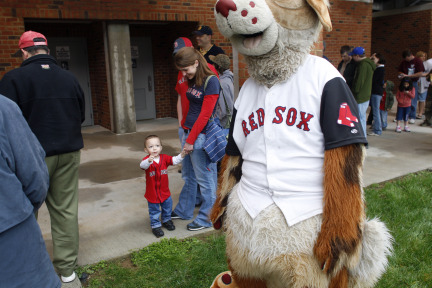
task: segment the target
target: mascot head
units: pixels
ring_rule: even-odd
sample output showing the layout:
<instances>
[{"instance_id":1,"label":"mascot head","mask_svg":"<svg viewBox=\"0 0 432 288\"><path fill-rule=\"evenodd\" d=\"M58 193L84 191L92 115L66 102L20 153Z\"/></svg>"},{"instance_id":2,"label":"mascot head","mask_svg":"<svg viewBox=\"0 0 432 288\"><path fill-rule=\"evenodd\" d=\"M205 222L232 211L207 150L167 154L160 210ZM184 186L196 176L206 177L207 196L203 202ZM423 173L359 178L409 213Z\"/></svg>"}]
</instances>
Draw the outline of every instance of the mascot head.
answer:
<instances>
[{"instance_id":1,"label":"mascot head","mask_svg":"<svg viewBox=\"0 0 432 288\"><path fill-rule=\"evenodd\" d=\"M216 2L215 15L217 25L220 31L225 37L229 38L234 46L242 55L255 56L266 54L275 46L277 41L290 36L285 34L290 31L298 31L304 34L318 34L323 25L327 31L331 31L332 26L328 10L328 0L220 0ZM288 39L286 44L296 43L295 39ZM312 42L317 41L315 36Z\"/></svg>"},{"instance_id":2,"label":"mascot head","mask_svg":"<svg viewBox=\"0 0 432 288\"><path fill-rule=\"evenodd\" d=\"M238 52L244 55L248 65L249 74L258 82L267 86L271 86L286 79L295 72L310 51L310 49L318 39L322 27L331 32L332 26L328 10L329 4L328 0L218 0L215 7L215 19L220 32L229 39Z\"/></svg>"}]
</instances>

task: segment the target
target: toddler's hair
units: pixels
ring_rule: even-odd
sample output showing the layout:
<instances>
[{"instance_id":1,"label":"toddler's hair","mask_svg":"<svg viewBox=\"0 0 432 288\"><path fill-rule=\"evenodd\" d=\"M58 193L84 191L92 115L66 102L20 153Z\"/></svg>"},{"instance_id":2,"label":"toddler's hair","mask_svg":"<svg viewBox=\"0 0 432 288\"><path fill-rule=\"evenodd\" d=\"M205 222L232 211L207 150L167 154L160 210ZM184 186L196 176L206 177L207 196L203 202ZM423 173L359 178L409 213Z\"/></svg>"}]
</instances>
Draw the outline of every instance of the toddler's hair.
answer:
<instances>
[{"instance_id":1,"label":"toddler's hair","mask_svg":"<svg viewBox=\"0 0 432 288\"><path fill-rule=\"evenodd\" d=\"M144 143L144 148L146 148L146 144L148 140L155 138L158 138L160 142L160 143L162 147L162 143L160 139L157 135L149 135L145 138Z\"/></svg>"},{"instance_id":2,"label":"toddler's hair","mask_svg":"<svg viewBox=\"0 0 432 288\"><path fill-rule=\"evenodd\" d=\"M405 77L405 79L404 77L400 83L399 87L399 91L404 92L402 91L408 90L412 90L413 88L413 84L411 79L407 77ZM407 82L409 84L408 89L405 89L404 83Z\"/></svg>"}]
</instances>

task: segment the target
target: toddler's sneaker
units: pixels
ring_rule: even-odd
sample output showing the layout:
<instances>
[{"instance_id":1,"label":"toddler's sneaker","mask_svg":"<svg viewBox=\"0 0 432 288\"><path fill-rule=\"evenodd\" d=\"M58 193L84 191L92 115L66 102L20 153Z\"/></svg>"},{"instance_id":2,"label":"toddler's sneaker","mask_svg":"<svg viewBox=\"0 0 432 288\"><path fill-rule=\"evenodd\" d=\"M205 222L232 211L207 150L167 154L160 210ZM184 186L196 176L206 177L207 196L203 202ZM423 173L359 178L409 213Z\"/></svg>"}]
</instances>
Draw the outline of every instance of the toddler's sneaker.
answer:
<instances>
[{"instance_id":1,"label":"toddler's sneaker","mask_svg":"<svg viewBox=\"0 0 432 288\"><path fill-rule=\"evenodd\" d=\"M164 235L164 233L162 229L160 228L162 227L158 227L156 228L152 228L152 233L158 238L163 237Z\"/></svg>"},{"instance_id":2,"label":"toddler's sneaker","mask_svg":"<svg viewBox=\"0 0 432 288\"><path fill-rule=\"evenodd\" d=\"M164 227L168 230L171 231L175 230L175 227L172 221L173 220L169 220L165 222L161 225Z\"/></svg>"},{"instance_id":3,"label":"toddler's sneaker","mask_svg":"<svg viewBox=\"0 0 432 288\"><path fill-rule=\"evenodd\" d=\"M411 131L409 127L410 126L405 126L404 129L405 132L411 132Z\"/></svg>"},{"instance_id":4,"label":"toddler's sneaker","mask_svg":"<svg viewBox=\"0 0 432 288\"><path fill-rule=\"evenodd\" d=\"M400 133L401 133L401 127L399 126L397 126L395 132Z\"/></svg>"}]
</instances>

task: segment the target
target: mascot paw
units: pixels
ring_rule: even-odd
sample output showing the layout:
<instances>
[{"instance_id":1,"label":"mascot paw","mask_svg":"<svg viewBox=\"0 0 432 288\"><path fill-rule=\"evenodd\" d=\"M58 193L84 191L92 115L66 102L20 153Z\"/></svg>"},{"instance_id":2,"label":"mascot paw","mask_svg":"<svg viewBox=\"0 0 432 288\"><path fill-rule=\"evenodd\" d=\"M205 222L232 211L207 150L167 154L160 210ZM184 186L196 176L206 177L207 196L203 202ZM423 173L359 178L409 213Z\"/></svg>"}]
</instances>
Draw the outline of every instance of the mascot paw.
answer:
<instances>
[{"instance_id":1,"label":"mascot paw","mask_svg":"<svg viewBox=\"0 0 432 288\"><path fill-rule=\"evenodd\" d=\"M236 285L234 280L230 271L225 271L227 272L223 272L216 276L216 277L210 288L237 288L238 286Z\"/></svg>"}]
</instances>

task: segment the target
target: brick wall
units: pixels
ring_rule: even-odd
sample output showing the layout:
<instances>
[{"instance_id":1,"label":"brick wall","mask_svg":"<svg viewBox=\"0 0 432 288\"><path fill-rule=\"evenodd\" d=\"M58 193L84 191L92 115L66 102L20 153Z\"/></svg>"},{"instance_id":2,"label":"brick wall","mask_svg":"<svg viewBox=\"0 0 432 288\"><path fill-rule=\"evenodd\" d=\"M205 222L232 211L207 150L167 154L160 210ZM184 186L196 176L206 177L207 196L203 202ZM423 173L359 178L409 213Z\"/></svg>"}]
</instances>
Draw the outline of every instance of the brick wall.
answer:
<instances>
[{"instance_id":1,"label":"brick wall","mask_svg":"<svg viewBox=\"0 0 432 288\"><path fill-rule=\"evenodd\" d=\"M396 87L399 85L399 79L397 79L397 70L402 60L402 51L406 49L410 49L414 55L420 50L426 52L429 58L432 58L431 31L431 24L432 10L426 10L424 11L418 11L410 13L406 13L399 15L393 15L378 17L374 17L372 34L373 38L372 47L372 51L378 51L383 54L386 60L386 78L394 82Z\"/></svg>"},{"instance_id":2,"label":"brick wall","mask_svg":"<svg viewBox=\"0 0 432 288\"><path fill-rule=\"evenodd\" d=\"M371 50L372 10L372 3L368 3L353 1L339 0L330 1L331 6L330 11L330 15L332 22L333 30L330 32L324 32L323 39L326 43L326 50L324 54L329 58L332 64L336 67L341 60L340 53L340 47L344 45L357 46L361 46L366 49L366 54L370 55Z\"/></svg>"}]
</instances>

